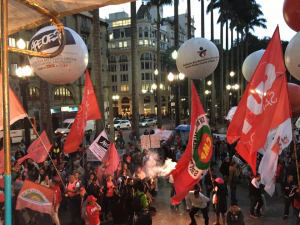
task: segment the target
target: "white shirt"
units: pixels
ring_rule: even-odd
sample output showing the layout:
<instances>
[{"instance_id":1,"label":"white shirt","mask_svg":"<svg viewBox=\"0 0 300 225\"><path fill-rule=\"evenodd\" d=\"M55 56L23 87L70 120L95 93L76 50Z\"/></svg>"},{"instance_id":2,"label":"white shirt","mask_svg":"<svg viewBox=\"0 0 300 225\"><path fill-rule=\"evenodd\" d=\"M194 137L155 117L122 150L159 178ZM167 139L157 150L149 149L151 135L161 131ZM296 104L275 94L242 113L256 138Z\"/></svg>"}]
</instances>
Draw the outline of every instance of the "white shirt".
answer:
<instances>
[{"instance_id":1,"label":"white shirt","mask_svg":"<svg viewBox=\"0 0 300 225\"><path fill-rule=\"evenodd\" d=\"M251 182L253 186L256 186L254 187L259 188L260 184L260 181L257 181L254 177Z\"/></svg>"},{"instance_id":2,"label":"white shirt","mask_svg":"<svg viewBox=\"0 0 300 225\"><path fill-rule=\"evenodd\" d=\"M194 191L191 191L188 193L188 197L191 201L193 206L198 208L202 209L206 207L207 207L207 202L211 201L208 199L210 198L208 198L201 193L199 191L199 197L197 198L195 198L194 193Z\"/></svg>"}]
</instances>

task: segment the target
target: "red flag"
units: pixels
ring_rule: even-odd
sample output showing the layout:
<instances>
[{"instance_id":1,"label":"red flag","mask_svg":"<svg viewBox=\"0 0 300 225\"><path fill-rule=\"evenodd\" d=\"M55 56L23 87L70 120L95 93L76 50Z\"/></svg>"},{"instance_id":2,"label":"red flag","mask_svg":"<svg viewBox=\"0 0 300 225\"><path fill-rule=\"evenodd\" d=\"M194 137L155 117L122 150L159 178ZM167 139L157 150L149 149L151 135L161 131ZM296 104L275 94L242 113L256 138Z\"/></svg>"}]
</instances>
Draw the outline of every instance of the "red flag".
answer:
<instances>
[{"instance_id":1,"label":"red flag","mask_svg":"<svg viewBox=\"0 0 300 225\"><path fill-rule=\"evenodd\" d=\"M30 158L36 162L39 163L44 162L47 157L48 153L52 147L52 146L45 131L43 131L43 133L29 146L28 151L27 149L28 154L18 160L18 164L20 164L25 160L29 158ZM46 146L46 150L45 148Z\"/></svg>"},{"instance_id":2,"label":"red flag","mask_svg":"<svg viewBox=\"0 0 300 225\"><path fill-rule=\"evenodd\" d=\"M10 117L10 125L17 121L18 120L22 119L27 116L27 114L20 103L18 99L15 95L11 88L9 86L9 99ZM0 102L0 130L3 130L3 107L2 88L3 88L2 81L2 76L0 72L0 91L1 95Z\"/></svg>"},{"instance_id":3,"label":"red flag","mask_svg":"<svg viewBox=\"0 0 300 225\"><path fill-rule=\"evenodd\" d=\"M52 210L52 206L54 197L54 190L48 188L28 180L25 180L25 181L21 190L17 198L16 210L19 210L25 208L29 208L35 211L37 211L43 213L51 214Z\"/></svg>"},{"instance_id":4,"label":"red flag","mask_svg":"<svg viewBox=\"0 0 300 225\"><path fill-rule=\"evenodd\" d=\"M193 82L192 85L192 109L191 120L190 133L188 145L184 154L181 158L177 164L175 169L171 173L174 179L174 186L177 194L171 200L172 204L179 204L182 200L194 186L198 182L199 182L206 173L209 166L212 154L212 146L211 133L205 113L202 106L196 89Z\"/></svg>"},{"instance_id":5,"label":"red flag","mask_svg":"<svg viewBox=\"0 0 300 225\"><path fill-rule=\"evenodd\" d=\"M236 147L238 153L251 165L254 175L256 172L257 151L265 146L269 132L291 117L290 105L287 91L286 70L283 60L283 56L279 32L279 28L277 27L269 44L254 73L247 87L229 126L227 134L227 139L229 143L233 143L240 139Z\"/></svg>"},{"instance_id":6,"label":"red flag","mask_svg":"<svg viewBox=\"0 0 300 225\"><path fill-rule=\"evenodd\" d=\"M74 122L70 131L66 139L64 146L64 152L67 153L71 153L77 151L77 149L82 140L85 130L86 124L88 120L94 120L101 119L101 115L96 98L91 80L87 69L86 71L86 76L84 92L83 96L83 100L77 113Z\"/></svg>"},{"instance_id":7,"label":"red flag","mask_svg":"<svg viewBox=\"0 0 300 225\"><path fill-rule=\"evenodd\" d=\"M106 175L111 174L113 176L114 176L114 172L117 168L120 161L120 157L117 151L113 142L112 140L109 147L109 148L106 153L106 154L102 160L103 161L101 162L105 164L107 168L106 167L105 173Z\"/></svg>"}]
</instances>

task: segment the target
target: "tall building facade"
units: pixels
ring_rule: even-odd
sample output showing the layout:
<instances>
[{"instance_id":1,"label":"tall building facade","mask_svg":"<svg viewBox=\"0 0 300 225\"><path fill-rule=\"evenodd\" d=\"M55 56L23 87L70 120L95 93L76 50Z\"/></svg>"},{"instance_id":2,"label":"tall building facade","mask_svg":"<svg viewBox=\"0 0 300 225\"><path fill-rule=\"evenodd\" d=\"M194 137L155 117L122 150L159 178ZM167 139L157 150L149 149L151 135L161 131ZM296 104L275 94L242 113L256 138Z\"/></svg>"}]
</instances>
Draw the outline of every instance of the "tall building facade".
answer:
<instances>
[{"instance_id":1,"label":"tall building facade","mask_svg":"<svg viewBox=\"0 0 300 225\"><path fill-rule=\"evenodd\" d=\"M167 66L164 64L167 51L170 47L174 46L174 31L173 18L162 18L161 23L160 41L161 63L160 74L161 72L161 84L156 88L156 78L155 71L157 68L157 29L155 21L156 19L156 10L148 10L143 3L138 10L137 15L137 68L139 80L138 88L140 91L139 114L143 115L156 114L157 108L156 89L160 87L162 94L161 93L162 105L162 115L168 114L170 105L170 99L171 87L167 77L169 72ZM132 115L132 101L131 103L132 83L131 54L131 22L130 18L126 12L117 12L109 15L109 18L105 21L109 24L108 31L109 38L108 47L110 54L108 61L108 77L111 88L111 96L118 96L118 99L114 98L113 108L115 117L126 117ZM185 23L186 14L179 15L179 39L181 44L187 39L186 30L180 25ZM192 25L192 34L194 34L195 27ZM162 8L161 13L162 16Z\"/></svg>"},{"instance_id":2,"label":"tall building facade","mask_svg":"<svg viewBox=\"0 0 300 225\"><path fill-rule=\"evenodd\" d=\"M69 84L61 85L50 85L49 92L53 125L54 129L61 126L63 121L68 118L75 118L78 107L81 103L85 80L85 71L82 76L77 80ZM94 79L93 60L93 39L92 16L91 12L82 12L84 13L77 14L60 19L64 26L70 28L80 35L87 46L89 57L88 68L93 82ZM39 90L40 83L40 79L34 72L30 78L29 76L29 89L28 102L29 116L35 116L37 123L37 127L41 126L41 116L40 88ZM27 56L20 55L16 53L9 53L9 71L10 85L22 104L22 99L19 85L20 79L16 73L17 68L29 64ZM104 92L106 96L108 96L107 75L108 62L107 57L109 53L107 47L108 38L107 31L108 24L101 19L99 26L100 26L101 48L101 59L102 69L101 76L102 74L105 89ZM30 40L35 33L44 26L48 26L50 24L46 24L41 27L29 30L25 30L9 36L9 45L15 47L16 47L17 41L22 38L25 42L28 49ZM108 101L104 102L106 109L108 106Z\"/></svg>"}]
</instances>

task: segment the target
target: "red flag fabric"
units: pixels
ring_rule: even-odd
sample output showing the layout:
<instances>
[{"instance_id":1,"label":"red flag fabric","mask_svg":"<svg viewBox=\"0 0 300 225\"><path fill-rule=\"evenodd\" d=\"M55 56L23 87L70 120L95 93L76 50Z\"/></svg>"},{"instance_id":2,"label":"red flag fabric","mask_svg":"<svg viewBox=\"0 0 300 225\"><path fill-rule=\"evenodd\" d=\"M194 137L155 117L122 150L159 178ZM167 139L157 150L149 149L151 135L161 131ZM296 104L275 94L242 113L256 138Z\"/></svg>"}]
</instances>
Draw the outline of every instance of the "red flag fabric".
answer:
<instances>
[{"instance_id":1,"label":"red flag fabric","mask_svg":"<svg viewBox=\"0 0 300 225\"><path fill-rule=\"evenodd\" d=\"M4 152L3 148L0 152L0 174L3 174L4 172Z\"/></svg>"},{"instance_id":2,"label":"red flag fabric","mask_svg":"<svg viewBox=\"0 0 300 225\"><path fill-rule=\"evenodd\" d=\"M175 169L171 173L174 179L174 186L176 191L176 195L171 200L171 204L179 204L183 198L187 195L189 191L193 189L194 185L201 180L206 173L209 166L212 154L212 144L211 133L205 113L202 106L196 89L194 83L192 83L192 104L192 108L191 121L189 141L185 152L177 164Z\"/></svg>"},{"instance_id":3,"label":"red flag fabric","mask_svg":"<svg viewBox=\"0 0 300 225\"><path fill-rule=\"evenodd\" d=\"M48 188L28 180L25 180L25 181L21 190L17 198L16 210L19 210L25 208L29 208L35 211L37 211L43 213L51 214L52 210L52 206L54 197L54 190Z\"/></svg>"},{"instance_id":4,"label":"red flag fabric","mask_svg":"<svg viewBox=\"0 0 300 225\"><path fill-rule=\"evenodd\" d=\"M87 69L86 72L85 87L84 89L83 100L76 115L74 122L70 131L66 139L64 146L64 152L67 153L71 153L77 151L78 147L82 140L85 130L86 124L88 120L94 120L101 119L101 115L96 98L91 80Z\"/></svg>"},{"instance_id":5,"label":"red flag fabric","mask_svg":"<svg viewBox=\"0 0 300 225\"><path fill-rule=\"evenodd\" d=\"M25 160L29 158L30 158L36 162L39 163L44 162L47 157L48 153L52 147L52 145L51 145L48 137L45 131L43 131L43 133L29 146L28 151L27 149L28 154L18 160L18 164L20 164ZM46 146L46 150L45 148Z\"/></svg>"},{"instance_id":6,"label":"red flag fabric","mask_svg":"<svg viewBox=\"0 0 300 225\"><path fill-rule=\"evenodd\" d=\"M10 87L9 88L9 99L10 117L10 125L17 121L18 120L25 118L27 115L27 114L20 103L18 99ZM3 130L3 107L2 88L3 88L2 81L2 76L0 72L0 91L1 95L0 102L0 130Z\"/></svg>"},{"instance_id":7,"label":"red flag fabric","mask_svg":"<svg viewBox=\"0 0 300 225\"><path fill-rule=\"evenodd\" d=\"M105 173L106 175L111 174L113 176L114 176L114 172L117 168L120 161L120 157L117 151L113 142L112 140L109 147L109 148L106 153L106 154L102 160L103 161L101 162L105 164L107 168L106 167Z\"/></svg>"},{"instance_id":8,"label":"red flag fabric","mask_svg":"<svg viewBox=\"0 0 300 225\"><path fill-rule=\"evenodd\" d=\"M227 134L227 141L231 144L239 140L237 144L236 149L241 156L247 161L252 168L254 175L256 172L257 151L265 146L269 132L274 128L278 126L291 117L291 113L287 90L286 71L284 63L282 50L279 32L279 28L277 27L269 44L254 73L247 87L229 126Z\"/></svg>"}]
</instances>

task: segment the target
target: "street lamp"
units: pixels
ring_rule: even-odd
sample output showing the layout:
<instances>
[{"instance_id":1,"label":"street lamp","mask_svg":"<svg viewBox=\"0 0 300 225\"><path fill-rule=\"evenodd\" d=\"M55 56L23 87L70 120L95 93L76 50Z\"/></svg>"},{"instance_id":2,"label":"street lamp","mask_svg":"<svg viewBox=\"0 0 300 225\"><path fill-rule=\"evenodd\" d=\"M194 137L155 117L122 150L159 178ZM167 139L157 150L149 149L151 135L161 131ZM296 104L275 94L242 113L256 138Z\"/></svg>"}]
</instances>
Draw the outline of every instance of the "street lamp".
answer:
<instances>
[{"instance_id":1,"label":"street lamp","mask_svg":"<svg viewBox=\"0 0 300 225\"><path fill-rule=\"evenodd\" d=\"M213 82L209 81L206 83L210 86L212 83Z\"/></svg>"},{"instance_id":2,"label":"street lamp","mask_svg":"<svg viewBox=\"0 0 300 225\"><path fill-rule=\"evenodd\" d=\"M157 88L157 86L154 82L151 87L152 90L156 90Z\"/></svg>"},{"instance_id":3,"label":"street lamp","mask_svg":"<svg viewBox=\"0 0 300 225\"><path fill-rule=\"evenodd\" d=\"M20 79L19 85L20 85L21 94L23 101L23 107L27 114L28 114L28 101L27 97L29 93L28 88L29 84L28 77L32 75L32 70L30 66L26 65L26 66L17 68L16 73L17 75ZM30 119L26 118L24 120L25 139L26 144L26 148L27 150L30 145L31 141L30 132L30 125L29 120Z\"/></svg>"},{"instance_id":4,"label":"street lamp","mask_svg":"<svg viewBox=\"0 0 300 225\"><path fill-rule=\"evenodd\" d=\"M172 57L175 61L176 60L178 56L178 53L175 49L172 53Z\"/></svg>"},{"instance_id":5,"label":"street lamp","mask_svg":"<svg viewBox=\"0 0 300 225\"><path fill-rule=\"evenodd\" d=\"M180 84L179 86L180 81L184 80L185 76L184 74L180 73L176 75L170 72L167 77L167 79L171 82L175 81L174 82L175 92L175 124L176 126L180 125L180 118L181 120L180 111ZM175 55L174 51L172 55L173 58L173 54ZM176 53L177 55L177 50Z\"/></svg>"},{"instance_id":6,"label":"street lamp","mask_svg":"<svg viewBox=\"0 0 300 225\"><path fill-rule=\"evenodd\" d=\"M239 85L237 84L235 84L234 87L235 90L238 90L239 89Z\"/></svg>"},{"instance_id":7,"label":"street lamp","mask_svg":"<svg viewBox=\"0 0 300 225\"><path fill-rule=\"evenodd\" d=\"M20 49L25 49L26 45L25 41L23 39L19 39L17 42L17 47Z\"/></svg>"},{"instance_id":8,"label":"street lamp","mask_svg":"<svg viewBox=\"0 0 300 225\"><path fill-rule=\"evenodd\" d=\"M234 71L231 71L230 73L230 77L233 77L235 75Z\"/></svg>"},{"instance_id":9,"label":"street lamp","mask_svg":"<svg viewBox=\"0 0 300 225\"><path fill-rule=\"evenodd\" d=\"M228 91L229 90L231 89L231 85L228 84L226 87Z\"/></svg>"}]
</instances>

